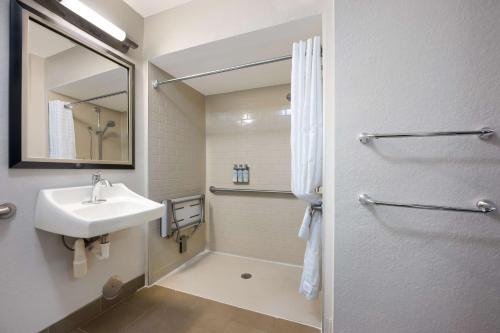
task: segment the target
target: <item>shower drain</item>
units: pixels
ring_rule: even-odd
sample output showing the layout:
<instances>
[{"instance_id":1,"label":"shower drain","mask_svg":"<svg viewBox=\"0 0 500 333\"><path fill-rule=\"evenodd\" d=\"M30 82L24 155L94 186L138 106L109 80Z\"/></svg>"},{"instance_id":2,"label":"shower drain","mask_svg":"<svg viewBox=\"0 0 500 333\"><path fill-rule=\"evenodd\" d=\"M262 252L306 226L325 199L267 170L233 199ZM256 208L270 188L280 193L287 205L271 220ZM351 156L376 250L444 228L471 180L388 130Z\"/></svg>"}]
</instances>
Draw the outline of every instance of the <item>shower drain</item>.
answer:
<instances>
[{"instance_id":1,"label":"shower drain","mask_svg":"<svg viewBox=\"0 0 500 333\"><path fill-rule=\"evenodd\" d=\"M242 279L250 279L252 276L252 274L248 273L242 273L241 276Z\"/></svg>"}]
</instances>

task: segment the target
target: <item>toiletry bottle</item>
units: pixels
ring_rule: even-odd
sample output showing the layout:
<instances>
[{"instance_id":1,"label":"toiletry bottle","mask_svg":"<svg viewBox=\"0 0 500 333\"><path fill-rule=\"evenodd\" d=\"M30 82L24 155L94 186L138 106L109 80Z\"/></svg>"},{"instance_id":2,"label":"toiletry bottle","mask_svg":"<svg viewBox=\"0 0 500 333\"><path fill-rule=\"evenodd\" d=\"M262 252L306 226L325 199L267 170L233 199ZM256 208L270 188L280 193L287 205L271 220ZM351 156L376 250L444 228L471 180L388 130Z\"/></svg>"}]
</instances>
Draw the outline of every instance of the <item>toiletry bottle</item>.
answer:
<instances>
[{"instance_id":1,"label":"toiletry bottle","mask_svg":"<svg viewBox=\"0 0 500 333\"><path fill-rule=\"evenodd\" d=\"M245 164L243 170L243 181L244 183L248 183L249 181L249 168L247 164Z\"/></svg>"},{"instance_id":2,"label":"toiletry bottle","mask_svg":"<svg viewBox=\"0 0 500 333\"><path fill-rule=\"evenodd\" d=\"M237 172L237 181L238 183L242 183L243 181L243 165L240 164L238 167Z\"/></svg>"},{"instance_id":3,"label":"toiletry bottle","mask_svg":"<svg viewBox=\"0 0 500 333\"><path fill-rule=\"evenodd\" d=\"M232 174L232 179L233 183L237 183L238 181L238 168L237 164L234 164Z\"/></svg>"}]
</instances>

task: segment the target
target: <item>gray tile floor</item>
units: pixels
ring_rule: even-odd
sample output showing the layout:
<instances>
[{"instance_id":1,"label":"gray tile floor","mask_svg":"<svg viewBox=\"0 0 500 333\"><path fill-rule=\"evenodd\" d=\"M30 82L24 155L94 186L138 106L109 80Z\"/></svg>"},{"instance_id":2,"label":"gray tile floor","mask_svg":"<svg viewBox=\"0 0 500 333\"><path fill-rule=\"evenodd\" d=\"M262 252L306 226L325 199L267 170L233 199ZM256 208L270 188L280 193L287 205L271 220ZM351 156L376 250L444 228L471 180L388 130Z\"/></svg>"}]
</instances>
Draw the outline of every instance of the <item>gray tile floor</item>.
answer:
<instances>
[{"instance_id":1,"label":"gray tile floor","mask_svg":"<svg viewBox=\"0 0 500 333\"><path fill-rule=\"evenodd\" d=\"M320 333L317 329L311 327L249 311L158 286L142 289L92 320L82 325L70 333L154 333L158 332L165 333Z\"/></svg>"}]
</instances>

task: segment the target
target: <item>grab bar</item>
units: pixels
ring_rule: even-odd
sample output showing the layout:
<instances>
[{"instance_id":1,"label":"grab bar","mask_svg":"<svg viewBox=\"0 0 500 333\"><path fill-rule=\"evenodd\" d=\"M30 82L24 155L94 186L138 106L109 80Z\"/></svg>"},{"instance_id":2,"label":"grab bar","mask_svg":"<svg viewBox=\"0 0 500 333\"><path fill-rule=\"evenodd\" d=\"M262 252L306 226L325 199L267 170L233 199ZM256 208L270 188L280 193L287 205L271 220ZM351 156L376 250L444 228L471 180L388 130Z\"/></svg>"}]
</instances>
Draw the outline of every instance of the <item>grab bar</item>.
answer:
<instances>
[{"instance_id":1,"label":"grab bar","mask_svg":"<svg viewBox=\"0 0 500 333\"><path fill-rule=\"evenodd\" d=\"M280 190L264 190L250 189L228 188L218 188L210 185L209 190L210 192L215 194L218 192L233 192L254 193L275 194L277 194L294 195L292 191ZM319 204L315 204L311 205L312 212L313 211L322 211L322 205L321 203Z\"/></svg>"},{"instance_id":2,"label":"grab bar","mask_svg":"<svg viewBox=\"0 0 500 333\"><path fill-rule=\"evenodd\" d=\"M315 204L311 205L312 212L313 211L318 211L322 212L322 203L318 204Z\"/></svg>"},{"instance_id":3,"label":"grab bar","mask_svg":"<svg viewBox=\"0 0 500 333\"><path fill-rule=\"evenodd\" d=\"M257 193L261 193L278 194L282 194L293 195L293 192L288 190L264 190L250 189L230 188L218 188L213 186L209 186L209 191L213 193L220 192L236 192Z\"/></svg>"},{"instance_id":4,"label":"grab bar","mask_svg":"<svg viewBox=\"0 0 500 333\"><path fill-rule=\"evenodd\" d=\"M481 213L485 214L495 212L497 208L496 208L495 204L488 200L482 199L476 202L477 209L462 208L445 206L428 205L420 204L406 204L374 200L369 195L365 194L361 194L358 198L359 202L363 205L372 206L377 205L398 207L407 208L426 209L430 210L453 211L460 212Z\"/></svg>"},{"instance_id":5,"label":"grab bar","mask_svg":"<svg viewBox=\"0 0 500 333\"><path fill-rule=\"evenodd\" d=\"M16 207L14 204L10 203L2 203L4 204L0 204L0 219L8 219L14 216L16 212Z\"/></svg>"},{"instance_id":6,"label":"grab bar","mask_svg":"<svg viewBox=\"0 0 500 333\"><path fill-rule=\"evenodd\" d=\"M496 132L493 128L484 127L479 130L471 131L460 131L438 132L427 132L405 133L395 133L379 134L361 133L358 138L361 143L365 144L370 142L375 139L386 138L396 138L419 137L425 137L448 136L478 135L480 139L486 140Z\"/></svg>"}]
</instances>

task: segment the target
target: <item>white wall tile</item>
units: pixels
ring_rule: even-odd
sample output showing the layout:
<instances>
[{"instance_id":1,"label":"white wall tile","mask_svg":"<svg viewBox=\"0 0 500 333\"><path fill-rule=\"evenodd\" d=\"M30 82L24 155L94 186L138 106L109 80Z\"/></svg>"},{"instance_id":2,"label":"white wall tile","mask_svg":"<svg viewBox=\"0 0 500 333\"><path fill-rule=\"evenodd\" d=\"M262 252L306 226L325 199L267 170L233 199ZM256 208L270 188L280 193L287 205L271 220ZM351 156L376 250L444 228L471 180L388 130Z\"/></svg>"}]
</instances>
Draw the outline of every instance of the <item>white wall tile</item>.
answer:
<instances>
[{"instance_id":1,"label":"white wall tile","mask_svg":"<svg viewBox=\"0 0 500 333\"><path fill-rule=\"evenodd\" d=\"M247 163L250 167L250 185L237 185L237 187L290 190L290 117L280 115L280 111L289 108L289 102L285 99L290 90L289 84L225 94L208 96L206 100L206 150L207 154L206 169L207 186L232 187L232 172L233 164ZM213 195L207 191L207 203L209 227L209 247L214 250L246 256L297 264L302 264L305 243L298 238L297 234L305 209L305 205L292 197L286 196L222 195ZM240 120L245 113L255 120L250 124L243 126Z\"/></svg>"},{"instance_id":2,"label":"white wall tile","mask_svg":"<svg viewBox=\"0 0 500 333\"><path fill-rule=\"evenodd\" d=\"M205 182L205 129L204 96L181 82L156 89L149 88L149 183L150 197L157 201L203 193ZM155 221L150 223L149 236L149 259L150 280L154 281L171 271L204 249L206 245L206 235L205 226L199 229L188 241L188 251L180 255L175 239L160 238L159 221ZM169 75L150 63L149 68L149 77L162 80L169 78Z\"/></svg>"}]
</instances>

